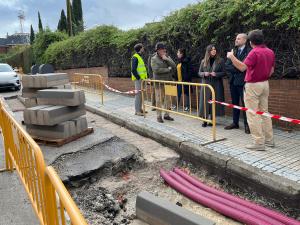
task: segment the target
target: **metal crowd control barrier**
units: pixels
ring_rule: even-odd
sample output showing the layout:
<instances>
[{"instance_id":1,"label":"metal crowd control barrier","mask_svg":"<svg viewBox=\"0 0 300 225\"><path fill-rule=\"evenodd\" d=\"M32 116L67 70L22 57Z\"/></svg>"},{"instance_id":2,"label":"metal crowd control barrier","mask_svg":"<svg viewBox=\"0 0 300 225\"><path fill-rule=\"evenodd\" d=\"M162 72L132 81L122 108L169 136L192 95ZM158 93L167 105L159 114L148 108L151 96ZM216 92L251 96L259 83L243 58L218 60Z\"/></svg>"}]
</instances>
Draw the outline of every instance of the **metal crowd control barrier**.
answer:
<instances>
[{"instance_id":1,"label":"metal crowd control barrier","mask_svg":"<svg viewBox=\"0 0 300 225\"><path fill-rule=\"evenodd\" d=\"M100 95L102 104L103 104L104 92L104 85L103 87L104 82L103 78L101 75L95 74L89 74L75 73L70 76L70 80L75 89L81 89L87 92L98 94Z\"/></svg>"},{"instance_id":2,"label":"metal crowd control barrier","mask_svg":"<svg viewBox=\"0 0 300 225\"><path fill-rule=\"evenodd\" d=\"M216 105L214 101L215 99L215 92L212 86L207 84L198 83L180 82L169 81L155 80L142 80L142 92L143 112L145 112L145 107L149 107L153 109L180 115L200 120L207 123L212 124L212 131L213 141L216 141ZM181 91L182 103L180 103L181 98L178 97L178 92ZM214 103L210 104L207 102L211 99ZM194 95L196 101L192 101ZM192 108L196 109L196 112L192 110Z\"/></svg>"},{"instance_id":3,"label":"metal crowd control barrier","mask_svg":"<svg viewBox=\"0 0 300 225\"><path fill-rule=\"evenodd\" d=\"M31 202L34 210L39 220L42 225L66 225L65 212L69 217L71 221L67 224L80 225L87 225L79 210L64 186L60 179L51 167L46 167L43 155L40 148L30 136L5 108L3 101L0 101L0 123L4 144L5 154L6 170L11 171L15 168L23 184ZM60 203L61 204L56 204L56 192ZM59 210L61 214L57 214Z\"/></svg>"}]
</instances>

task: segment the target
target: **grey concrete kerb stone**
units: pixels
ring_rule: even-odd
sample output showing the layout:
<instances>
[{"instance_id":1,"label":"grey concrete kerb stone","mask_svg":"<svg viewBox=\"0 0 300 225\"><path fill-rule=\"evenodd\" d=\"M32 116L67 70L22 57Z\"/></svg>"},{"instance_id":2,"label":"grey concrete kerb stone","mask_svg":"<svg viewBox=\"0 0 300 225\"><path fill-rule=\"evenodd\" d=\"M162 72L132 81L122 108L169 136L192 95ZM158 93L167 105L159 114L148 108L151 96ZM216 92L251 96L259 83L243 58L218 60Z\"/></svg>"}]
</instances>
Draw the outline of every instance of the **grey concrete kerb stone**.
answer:
<instances>
[{"instance_id":1,"label":"grey concrete kerb stone","mask_svg":"<svg viewBox=\"0 0 300 225\"><path fill-rule=\"evenodd\" d=\"M136 212L137 218L143 221L148 223L150 225L159 225L157 224L166 225L214 225L215 223L205 218L195 214L164 199L153 195L147 192L142 192L137 196L136 205Z\"/></svg>"}]
</instances>

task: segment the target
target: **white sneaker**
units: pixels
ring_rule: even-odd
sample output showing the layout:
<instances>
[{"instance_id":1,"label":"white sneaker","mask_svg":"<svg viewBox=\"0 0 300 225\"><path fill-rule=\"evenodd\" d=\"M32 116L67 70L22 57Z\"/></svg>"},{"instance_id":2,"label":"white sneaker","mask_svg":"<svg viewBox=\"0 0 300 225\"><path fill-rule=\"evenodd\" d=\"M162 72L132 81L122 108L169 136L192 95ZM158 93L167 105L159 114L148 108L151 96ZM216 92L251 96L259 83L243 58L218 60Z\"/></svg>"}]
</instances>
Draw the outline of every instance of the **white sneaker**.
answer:
<instances>
[{"instance_id":1,"label":"white sneaker","mask_svg":"<svg viewBox=\"0 0 300 225\"><path fill-rule=\"evenodd\" d=\"M251 144L250 145L246 145L245 147L250 150L257 151L265 151L265 145Z\"/></svg>"},{"instance_id":2,"label":"white sneaker","mask_svg":"<svg viewBox=\"0 0 300 225\"><path fill-rule=\"evenodd\" d=\"M190 111L189 107L185 107L184 110L186 112Z\"/></svg>"},{"instance_id":3,"label":"white sneaker","mask_svg":"<svg viewBox=\"0 0 300 225\"><path fill-rule=\"evenodd\" d=\"M176 105L172 105L171 108L171 110L176 110L177 106L176 108Z\"/></svg>"}]
</instances>

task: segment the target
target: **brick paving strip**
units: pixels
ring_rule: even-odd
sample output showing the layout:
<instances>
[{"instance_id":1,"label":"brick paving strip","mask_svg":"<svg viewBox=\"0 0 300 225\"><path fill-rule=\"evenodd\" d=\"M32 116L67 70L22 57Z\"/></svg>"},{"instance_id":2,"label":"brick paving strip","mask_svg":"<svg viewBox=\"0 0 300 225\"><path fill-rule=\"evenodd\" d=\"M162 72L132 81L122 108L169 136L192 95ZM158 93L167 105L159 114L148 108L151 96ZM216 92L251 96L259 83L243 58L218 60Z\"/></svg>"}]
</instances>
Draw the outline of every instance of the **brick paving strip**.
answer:
<instances>
[{"instance_id":1,"label":"brick paving strip","mask_svg":"<svg viewBox=\"0 0 300 225\"><path fill-rule=\"evenodd\" d=\"M225 124L232 122L226 118L217 118L217 139L222 140L218 142L212 143L211 128L201 128L201 122L194 119L173 115L176 121L162 124L156 123L156 112L152 112L149 108L146 118L140 117L134 115L134 98L109 92L105 92L105 96L104 105L101 105L99 96L86 93L87 103L87 109L92 112L100 115L118 124L173 148L183 157L191 161L196 164L202 164L214 168L221 175L231 180L236 181L242 186L255 188L254 190L260 193L285 203L293 207L299 207L300 197L300 133L296 132L290 133L275 129L274 132L276 148L267 148L267 151L261 152L256 152L245 149L245 145L251 142L251 136L244 133L242 129L238 130L226 131L224 129Z\"/></svg>"}]
</instances>

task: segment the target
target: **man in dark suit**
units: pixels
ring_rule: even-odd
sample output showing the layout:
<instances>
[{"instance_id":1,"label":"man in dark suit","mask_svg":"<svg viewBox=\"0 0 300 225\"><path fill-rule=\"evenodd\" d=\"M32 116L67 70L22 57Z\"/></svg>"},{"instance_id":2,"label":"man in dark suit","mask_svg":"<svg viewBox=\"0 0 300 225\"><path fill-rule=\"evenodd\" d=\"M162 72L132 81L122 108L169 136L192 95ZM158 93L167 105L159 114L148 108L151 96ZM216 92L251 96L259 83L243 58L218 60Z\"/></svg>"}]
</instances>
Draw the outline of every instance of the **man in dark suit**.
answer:
<instances>
[{"instance_id":1,"label":"man in dark suit","mask_svg":"<svg viewBox=\"0 0 300 225\"><path fill-rule=\"evenodd\" d=\"M240 106L240 105L244 107L244 96L243 92L245 83L244 78L245 80L245 72L242 72L235 67L230 59L227 59L225 66L227 74L228 74L229 78L230 89L232 101L232 104ZM247 41L247 34L238 34L235 41L235 47L234 54L240 61L244 61L244 60L252 49L246 45ZM238 129L239 129L239 124L240 110L236 109L233 109L233 122L232 124L225 127L225 130ZM245 131L246 134L250 134L250 130L247 121L246 114L247 113L243 112Z\"/></svg>"}]
</instances>

